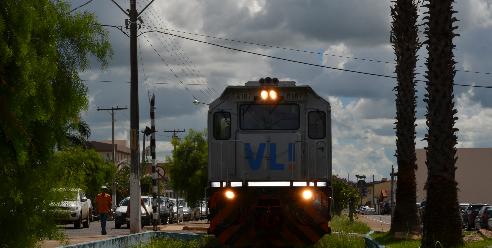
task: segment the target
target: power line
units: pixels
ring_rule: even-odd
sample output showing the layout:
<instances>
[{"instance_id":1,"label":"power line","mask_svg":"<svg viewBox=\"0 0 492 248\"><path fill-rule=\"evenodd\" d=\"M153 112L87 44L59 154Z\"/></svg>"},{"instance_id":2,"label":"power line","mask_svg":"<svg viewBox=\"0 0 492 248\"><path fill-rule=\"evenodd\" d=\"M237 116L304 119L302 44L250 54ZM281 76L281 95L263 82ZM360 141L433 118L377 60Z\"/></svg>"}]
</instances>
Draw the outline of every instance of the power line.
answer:
<instances>
[{"instance_id":1,"label":"power line","mask_svg":"<svg viewBox=\"0 0 492 248\"><path fill-rule=\"evenodd\" d=\"M82 7L84 7L84 6L89 4L94 0L90 0L81 5L71 10L69 13L71 13Z\"/></svg>"},{"instance_id":2,"label":"power line","mask_svg":"<svg viewBox=\"0 0 492 248\"><path fill-rule=\"evenodd\" d=\"M318 52L300 49L291 48L278 46L274 45L269 45L260 43L227 38L210 35L196 33L167 28L157 27L142 24L143 28L144 27L156 29L164 31L174 32L179 33L202 37L209 38L231 42L239 43L264 47L285 50L290 51L310 54L315 55L325 55L333 57L349 59L358 60L368 62L380 63L387 64L396 64L396 62L377 59L348 56L322 52ZM484 72L468 70L456 70L457 72L461 72L477 74L492 75L492 72ZM417 65L416 68L426 68L426 66L422 65Z\"/></svg>"},{"instance_id":3,"label":"power line","mask_svg":"<svg viewBox=\"0 0 492 248\"><path fill-rule=\"evenodd\" d=\"M290 59L283 58L249 51L225 46L205 41L195 39L167 32L156 30L149 30L143 33L148 33L155 32L176 37L196 42L214 46L225 49L245 53L265 57L273 59L278 60L300 64L316 67L323 68L340 71L372 76L387 78L396 79L398 78L395 76L375 73L353 70L340 68L322 65ZM459 86L479 88L492 88L492 86L477 85L467 84L463 84L453 83L453 85ZM426 80L420 80L416 79L415 82L430 82Z\"/></svg>"},{"instance_id":4,"label":"power line","mask_svg":"<svg viewBox=\"0 0 492 248\"><path fill-rule=\"evenodd\" d=\"M167 52L171 54L171 58L172 56L178 60L180 57L178 52L176 51L179 49L171 47L170 43L166 42L164 43L165 39L161 39L161 37L158 37L159 40L164 47ZM201 90L199 90L204 96L204 98L208 100L206 101L211 101L214 97L207 93ZM185 67L186 69L186 65L184 61L183 59L183 62L178 61L179 66L180 65L182 64L184 66L180 68L182 73L183 73L185 77L188 73L182 68ZM175 77L179 77L177 72L175 71L177 70L172 69L168 62L166 63ZM152 45L149 40L148 38L147 40L152 47L155 53L157 51ZM186 83L180 82L184 84L182 85L189 85L187 86L194 85L198 85L196 84L190 84ZM197 100L197 97L195 97L192 93L193 98ZM189 74L192 79L194 75ZM186 87L185 86L186 90L191 91ZM152 13L149 14L153 15ZM160 55L159 53L156 54ZM163 59L162 56L161 59Z\"/></svg>"},{"instance_id":5,"label":"power line","mask_svg":"<svg viewBox=\"0 0 492 248\"><path fill-rule=\"evenodd\" d=\"M192 71L191 72L190 75L195 76L200 79L201 78L201 74L200 70L194 64L189 56L185 56L185 55L176 39L172 40L170 38L170 43L175 49L177 56L181 58L183 62L183 64L186 68L186 63L190 64L189 65L188 70ZM151 10L149 14L153 16L154 17L150 20L153 24L155 19L156 22L160 22L161 25L165 27L164 21L162 17L163 16L156 13L155 15L153 10ZM209 85L205 78L204 80L200 80L198 81L203 81L206 86L205 87L207 92L210 92L212 99L219 96L218 95L218 94L214 96L214 90L211 89L212 87L209 88ZM195 68L196 67L196 71Z\"/></svg>"},{"instance_id":6,"label":"power line","mask_svg":"<svg viewBox=\"0 0 492 248\"><path fill-rule=\"evenodd\" d=\"M174 76L186 91L190 92L188 93L194 98L192 99L197 99L197 98L191 91L182 81L174 70L169 64L160 54L154 47L147 37L145 37L145 39L152 49L161 60L169 69Z\"/></svg>"}]
</instances>

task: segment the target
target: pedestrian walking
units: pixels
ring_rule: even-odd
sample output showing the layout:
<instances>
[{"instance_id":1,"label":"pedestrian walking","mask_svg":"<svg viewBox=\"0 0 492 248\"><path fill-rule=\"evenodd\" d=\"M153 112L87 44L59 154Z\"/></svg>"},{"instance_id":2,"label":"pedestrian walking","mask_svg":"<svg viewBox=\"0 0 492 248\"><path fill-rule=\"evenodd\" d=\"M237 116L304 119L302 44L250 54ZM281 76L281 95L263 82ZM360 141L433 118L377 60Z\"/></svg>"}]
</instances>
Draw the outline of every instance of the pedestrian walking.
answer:
<instances>
[{"instance_id":1,"label":"pedestrian walking","mask_svg":"<svg viewBox=\"0 0 492 248\"><path fill-rule=\"evenodd\" d=\"M111 195L106 192L108 192L108 188L106 186L102 186L101 189L102 192L97 195L96 198L96 208L97 212L99 215L101 226L101 232L102 236L107 234L106 229L106 223L108 218L108 214L110 214L112 204L112 200Z\"/></svg>"}]
</instances>

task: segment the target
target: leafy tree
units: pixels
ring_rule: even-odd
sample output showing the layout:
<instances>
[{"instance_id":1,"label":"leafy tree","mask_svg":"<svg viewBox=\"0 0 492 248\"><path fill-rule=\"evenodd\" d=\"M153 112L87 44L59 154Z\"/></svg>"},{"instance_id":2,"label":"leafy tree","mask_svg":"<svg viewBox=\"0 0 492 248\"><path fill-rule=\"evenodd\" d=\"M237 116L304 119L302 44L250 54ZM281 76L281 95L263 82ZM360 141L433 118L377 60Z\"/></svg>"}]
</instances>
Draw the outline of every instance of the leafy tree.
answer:
<instances>
[{"instance_id":1,"label":"leafy tree","mask_svg":"<svg viewBox=\"0 0 492 248\"><path fill-rule=\"evenodd\" d=\"M117 197L116 201L118 202L129 195L129 190L130 186L129 182L130 174L130 167L128 166L123 166L116 172L115 177L116 189Z\"/></svg>"},{"instance_id":2,"label":"leafy tree","mask_svg":"<svg viewBox=\"0 0 492 248\"><path fill-rule=\"evenodd\" d=\"M87 89L78 76L78 72L88 68L90 55L95 56L104 66L111 52L107 34L90 13L70 13L69 5L61 0L0 0L0 179L0 226L4 227L0 233L0 247L32 247L40 239L56 233L56 227L48 217L51 202L56 200L50 190L59 184L61 178L57 177L60 168L58 163L50 163L57 145L66 139L66 126L77 119L81 110L87 107Z\"/></svg>"},{"instance_id":3,"label":"leafy tree","mask_svg":"<svg viewBox=\"0 0 492 248\"><path fill-rule=\"evenodd\" d=\"M68 145L74 145L79 146L86 147L86 145L90 135L91 135L91 131L89 125L83 120L79 119L68 123L69 124L65 127L66 129L66 139L68 143ZM58 145L61 147L63 144Z\"/></svg>"},{"instance_id":4,"label":"leafy tree","mask_svg":"<svg viewBox=\"0 0 492 248\"><path fill-rule=\"evenodd\" d=\"M429 10L426 19L427 29L426 29L428 57L426 63L428 69L426 77L428 81L426 88L427 92L425 100L427 104L426 122L428 127L426 138L428 144L426 150L426 163L428 170L428 175L426 185L427 197L423 220L423 230L422 247L434 247L438 241L442 247L457 247L463 245L461 222L457 197L457 184L455 177L456 148L457 140L455 124L457 111L454 107L454 100L453 88L455 72L455 64L453 52L453 38L458 35L453 32L457 27L453 26L455 21L453 6L453 0L429 0L426 6Z\"/></svg>"},{"instance_id":5,"label":"leafy tree","mask_svg":"<svg viewBox=\"0 0 492 248\"><path fill-rule=\"evenodd\" d=\"M415 139L416 102L415 89L415 70L417 58L417 50L419 49L417 21L417 7L414 0L396 0L391 10L391 14L393 19L392 26L392 40L396 58L396 67L395 71L397 75L396 98L396 148L396 155L398 167L398 175L396 195L396 204L392 220L391 229L391 233L402 232L418 232L419 227L417 215L416 200L416 181L415 174L416 166Z\"/></svg>"},{"instance_id":6,"label":"leafy tree","mask_svg":"<svg viewBox=\"0 0 492 248\"><path fill-rule=\"evenodd\" d=\"M207 184L208 145L205 132L198 132L191 129L182 141L174 140L177 148L173 151L173 155L168 164L168 171L170 175L171 185L173 189L184 192L186 200L190 203L191 206L195 206L204 196L204 190Z\"/></svg>"},{"instance_id":7,"label":"leafy tree","mask_svg":"<svg viewBox=\"0 0 492 248\"><path fill-rule=\"evenodd\" d=\"M342 179L336 176L332 176L333 201L333 207L332 209L335 215L340 215L343 210L349 208L349 214L351 217L354 211L355 211L355 207L356 203L360 200L359 192L356 186L344 179Z\"/></svg>"},{"instance_id":8,"label":"leafy tree","mask_svg":"<svg viewBox=\"0 0 492 248\"><path fill-rule=\"evenodd\" d=\"M51 162L56 164L55 168L61 168L58 170L59 178L64 179L60 181L60 186L65 187L71 187L80 188L84 190L90 199L94 199L99 192L102 185L106 185L110 186L116 172L113 164L104 160L94 149L86 149L79 147L72 147L64 150L56 152Z\"/></svg>"}]
</instances>

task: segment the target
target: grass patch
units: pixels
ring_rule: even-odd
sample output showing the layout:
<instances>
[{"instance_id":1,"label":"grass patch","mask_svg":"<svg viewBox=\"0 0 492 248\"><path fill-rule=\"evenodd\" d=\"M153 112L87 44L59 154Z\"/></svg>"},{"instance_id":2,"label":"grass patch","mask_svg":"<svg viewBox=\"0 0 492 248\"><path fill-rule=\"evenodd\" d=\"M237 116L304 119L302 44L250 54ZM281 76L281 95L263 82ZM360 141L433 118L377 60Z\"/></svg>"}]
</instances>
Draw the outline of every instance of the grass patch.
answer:
<instances>
[{"instance_id":1,"label":"grass patch","mask_svg":"<svg viewBox=\"0 0 492 248\"><path fill-rule=\"evenodd\" d=\"M214 236L205 236L202 238L197 240L193 240L189 241L169 238L163 238L153 239L149 244L143 244L133 247L136 248L189 248L204 248L223 247ZM312 248L358 248L365 247L364 239L360 236L344 234L333 234L325 235L319 242L315 244Z\"/></svg>"},{"instance_id":2,"label":"grass patch","mask_svg":"<svg viewBox=\"0 0 492 248\"><path fill-rule=\"evenodd\" d=\"M388 233L374 233L372 236L378 243L386 247L391 248L418 248L421 244L421 240L405 240L395 239ZM471 241L465 242L464 248L477 248L492 247L492 239L485 239L480 241ZM441 248L438 244L435 248Z\"/></svg>"},{"instance_id":3,"label":"grass patch","mask_svg":"<svg viewBox=\"0 0 492 248\"><path fill-rule=\"evenodd\" d=\"M313 247L314 248L361 248L365 247L365 242L363 238L359 236L346 234L345 233L341 233L339 234L332 234L326 235L316 243Z\"/></svg>"},{"instance_id":4,"label":"grass patch","mask_svg":"<svg viewBox=\"0 0 492 248\"><path fill-rule=\"evenodd\" d=\"M373 233L372 236L379 244L384 245L389 248L415 248L420 246L420 240L406 240L394 239L393 236L388 233L381 233L377 232L379 233Z\"/></svg>"},{"instance_id":5,"label":"grass patch","mask_svg":"<svg viewBox=\"0 0 492 248\"><path fill-rule=\"evenodd\" d=\"M218 241L215 237L209 235L205 235L201 239L193 240L183 240L168 238L161 238L153 239L150 243L146 244L142 244L134 247L135 248L187 248L199 248L218 247L222 247Z\"/></svg>"},{"instance_id":6,"label":"grass patch","mask_svg":"<svg viewBox=\"0 0 492 248\"><path fill-rule=\"evenodd\" d=\"M364 234L369 233L370 229L368 225L362 222L355 220L352 223L349 219L348 216L344 215L339 215L341 216L333 216L332 221L331 219L330 225L332 229L333 232L350 233L355 233Z\"/></svg>"}]
</instances>

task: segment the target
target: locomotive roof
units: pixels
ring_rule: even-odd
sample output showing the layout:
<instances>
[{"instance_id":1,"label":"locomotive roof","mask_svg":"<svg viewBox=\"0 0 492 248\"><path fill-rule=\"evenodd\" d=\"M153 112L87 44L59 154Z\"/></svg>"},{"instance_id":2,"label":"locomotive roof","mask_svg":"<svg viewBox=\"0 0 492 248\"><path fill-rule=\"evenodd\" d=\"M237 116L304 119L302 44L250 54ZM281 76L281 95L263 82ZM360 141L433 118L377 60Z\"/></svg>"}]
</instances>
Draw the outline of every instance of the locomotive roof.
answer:
<instances>
[{"instance_id":1,"label":"locomotive roof","mask_svg":"<svg viewBox=\"0 0 492 248\"><path fill-rule=\"evenodd\" d=\"M210 103L210 106L215 106L217 101L222 98L233 92L238 90L251 89L258 89L262 87L275 87L287 89L296 89L307 92L309 94L329 104L329 102L320 96L308 85L296 85L296 81L279 81L278 84L261 84L257 81L248 81L244 86L238 85L240 86L227 86L224 90L220 95L220 96Z\"/></svg>"}]
</instances>

